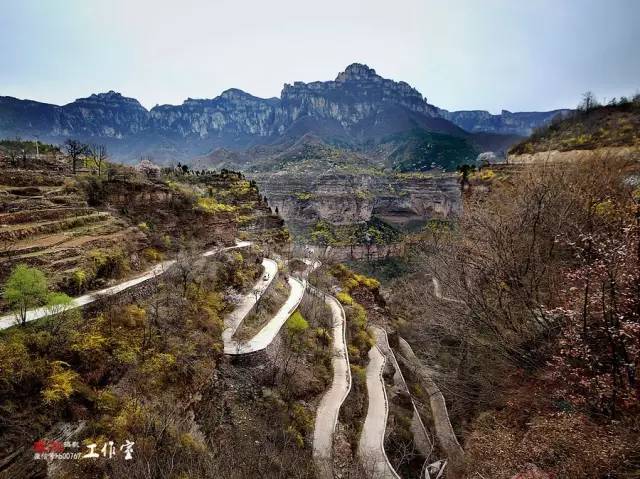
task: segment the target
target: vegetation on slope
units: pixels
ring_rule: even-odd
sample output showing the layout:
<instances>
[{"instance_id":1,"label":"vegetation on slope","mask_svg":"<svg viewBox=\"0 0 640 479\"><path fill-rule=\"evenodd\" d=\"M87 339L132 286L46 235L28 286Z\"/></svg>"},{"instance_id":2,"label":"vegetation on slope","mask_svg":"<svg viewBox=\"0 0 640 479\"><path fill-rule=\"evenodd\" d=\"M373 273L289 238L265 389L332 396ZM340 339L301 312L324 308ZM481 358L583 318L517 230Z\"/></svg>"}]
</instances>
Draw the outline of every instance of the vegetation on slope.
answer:
<instances>
[{"instance_id":1,"label":"vegetation on slope","mask_svg":"<svg viewBox=\"0 0 640 479\"><path fill-rule=\"evenodd\" d=\"M31 146L24 160L4 153L4 146L0 147L0 165L4 171L0 183L0 281L5 279L13 267L20 263L39 268L46 272L52 287L76 295L103 287L111 281L144 271L157 262L174 257L183 249L202 250L215 244L230 243L238 236L248 237L255 232L263 233L276 241L286 241L287 235L279 218L271 213L255 184L245 179L241 174L224 170L218 173L191 170L187 167L161 169L146 159L136 168L109 163L104 148L81 146L82 154L75 159L70 152L66 156L56 147L42 144L36 157L32 142L5 141L1 144L13 148ZM72 174L72 162L76 164L77 174Z\"/></svg>"},{"instance_id":2,"label":"vegetation on slope","mask_svg":"<svg viewBox=\"0 0 640 479\"><path fill-rule=\"evenodd\" d=\"M609 147L634 147L640 145L640 95L636 95L631 100L623 98L618 101L614 100L605 106L598 106L591 94L586 94L585 100L579 109L567 117L559 117L553 120L548 126L536 131L527 139L519 143L510 150L510 154L522 154L558 150L562 151L575 150L590 150Z\"/></svg>"},{"instance_id":3,"label":"vegetation on slope","mask_svg":"<svg viewBox=\"0 0 640 479\"><path fill-rule=\"evenodd\" d=\"M638 159L597 158L587 163L531 167L509 176L493 178L489 194L470 197L457 229L428 229L411 256L415 273L394 283L390 298L402 336L406 336L429 367L446 397L453 425L467 452L468 474L509 479L532 463L552 477L631 477L637 460L639 395L636 374L640 361L640 192L637 181L640 174ZM431 276L439 277L443 298L432 295Z\"/></svg>"},{"instance_id":4,"label":"vegetation on slope","mask_svg":"<svg viewBox=\"0 0 640 479\"><path fill-rule=\"evenodd\" d=\"M394 135L383 140L383 144L390 144L395 145L389 157L390 166L393 170L401 172L422 171L437 169L448 171L454 171L459 165L474 162L480 152L470 142L463 138L446 134L416 129L406 133Z\"/></svg>"},{"instance_id":5,"label":"vegetation on slope","mask_svg":"<svg viewBox=\"0 0 640 479\"><path fill-rule=\"evenodd\" d=\"M222 317L234 308L240 295L248 293L260 275L261 246L201 258L200 252L216 243L230 243L235 237L255 239L276 252L289 239L280 219L270 212L254 183L235 172L194 172L182 167L162 170L148 163L137 170L109 164L102 175L79 168L78 175L71 176L63 157L64 176L75 192L98 211L106 210L145 238L133 256L115 248L86 249L86 262L74 270L76 293L97 286L100 279L124 276L132 270L171 257L177 261L166 274L144 283L143 287L91 305L82 318L80 310L69 310L64 295L47 291L55 272L19 266L4 288L7 304L16 309L46 304L58 315L0 331L0 444L5 453L0 460L0 477L41 477L46 474L47 462L34 460L32 446L57 436L62 427L77 430L69 439L80 442L78 448L67 447L65 452L87 453L90 444L96 444L100 460L58 461L50 474L59 477L237 477L314 477L311 447L315 403L331 381L331 315L323 301L306 298L282 330L272 363L258 369L231 364L222 357ZM49 164L32 161L28 170L13 164L9 173L28 188L35 177L50 178ZM125 461L117 446L134 440L133 461ZM101 447L110 440L116 444L116 458L104 460ZM28 198L35 211L40 211L36 199ZM118 240L123 249L131 237ZM25 219L11 212L13 220ZM14 258L11 250L3 257Z\"/></svg>"},{"instance_id":6,"label":"vegetation on slope","mask_svg":"<svg viewBox=\"0 0 640 479\"><path fill-rule=\"evenodd\" d=\"M313 227L309 235L310 243L326 246L363 246L371 248L376 245L385 245L393 243L397 241L401 238L401 233L394 228L378 218L373 217L372 219L364 223L360 223L349 225L335 225L323 220L317 222Z\"/></svg>"}]
</instances>

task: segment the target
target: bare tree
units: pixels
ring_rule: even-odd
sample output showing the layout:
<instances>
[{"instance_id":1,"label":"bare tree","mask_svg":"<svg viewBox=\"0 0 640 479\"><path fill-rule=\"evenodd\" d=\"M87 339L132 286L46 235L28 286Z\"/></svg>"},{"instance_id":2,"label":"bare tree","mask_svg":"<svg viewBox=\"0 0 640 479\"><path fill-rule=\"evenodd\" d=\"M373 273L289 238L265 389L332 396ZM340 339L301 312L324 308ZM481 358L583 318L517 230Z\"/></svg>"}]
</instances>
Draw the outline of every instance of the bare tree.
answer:
<instances>
[{"instance_id":1,"label":"bare tree","mask_svg":"<svg viewBox=\"0 0 640 479\"><path fill-rule=\"evenodd\" d=\"M583 94L581 104L579 105L579 109L587 112L599 106L600 106L594 93L590 91L588 91Z\"/></svg>"},{"instance_id":2,"label":"bare tree","mask_svg":"<svg viewBox=\"0 0 640 479\"><path fill-rule=\"evenodd\" d=\"M7 152L8 156L9 157L11 166L18 166L18 152L17 150L13 148L9 148Z\"/></svg>"},{"instance_id":3,"label":"bare tree","mask_svg":"<svg viewBox=\"0 0 640 479\"><path fill-rule=\"evenodd\" d=\"M88 145L84 144L77 140L73 139L67 139L64 144L64 147L68 156L71 158L72 164L73 174L76 174L77 168L77 163L80 157L81 156L88 153L89 149Z\"/></svg>"},{"instance_id":4,"label":"bare tree","mask_svg":"<svg viewBox=\"0 0 640 479\"><path fill-rule=\"evenodd\" d=\"M93 145L91 148L91 153L94 163L98 170L98 176L101 176L102 170L106 163L108 158L108 154L106 146L107 145L101 144L97 145Z\"/></svg>"}]
</instances>

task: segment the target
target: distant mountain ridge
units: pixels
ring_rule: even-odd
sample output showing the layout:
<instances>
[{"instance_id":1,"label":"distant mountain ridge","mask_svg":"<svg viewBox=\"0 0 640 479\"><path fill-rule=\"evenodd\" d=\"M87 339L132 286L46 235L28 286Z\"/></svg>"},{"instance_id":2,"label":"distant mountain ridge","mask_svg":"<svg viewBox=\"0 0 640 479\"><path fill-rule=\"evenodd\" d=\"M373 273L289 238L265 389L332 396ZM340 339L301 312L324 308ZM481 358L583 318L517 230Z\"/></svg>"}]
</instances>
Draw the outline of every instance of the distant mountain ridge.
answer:
<instances>
[{"instance_id":1,"label":"distant mountain ridge","mask_svg":"<svg viewBox=\"0 0 640 479\"><path fill-rule=\"evenodd\" d=\"M464 148L456 147L456 151L465 151L465 158L454 159L453 163L467 160L476 153L488 149L505 149L517 140L514 136L549 121L553 113L527 114L526 121L491 121L484 115L471 115L467 112L448 112L428 103L421 93L406 83L383 78L366 65L355 63L349 66L332 81L300 82L284 85L280 98L259 98L237 89L230 89L213 99L187 99L180 105L160 105L148 110L136 100L112 91L92 95L62 106L0 96L0 137L39 138L44 141L59 143L70 137L93 143L106 143L116 159L128 162L137 161L141 155L149 155L161 162L190 160L221 148L232 151L243 151L263 145L291 144L308 133L328 143L375 155L383 155L399 147L403 147L403 156L428 155L434 138L424 133L453 136L466 143ZM408 136L417 150L407 151L401 143ZM449 151L438 149L440 157Z\"/></svg>"},{"instance_id":2,"label":"distant mountain ridge","mask_svg":"<svg viewBox=\"0 0 640 479\"><path fill-rule=\"evenodd\" d=\"M555 117L559 115L564 116L569 114L574 110L566 109L559 109L546 112L518 112L514 113L504 109L500 114L494 115L487 111L483 110L456 111L450 112L446 110L439 110L439 114L443 117L469 132L475 133L482 132L488 133L509 134L524 136L529 136L536 129L547 124Z\"/></svg>"}]
</instances>

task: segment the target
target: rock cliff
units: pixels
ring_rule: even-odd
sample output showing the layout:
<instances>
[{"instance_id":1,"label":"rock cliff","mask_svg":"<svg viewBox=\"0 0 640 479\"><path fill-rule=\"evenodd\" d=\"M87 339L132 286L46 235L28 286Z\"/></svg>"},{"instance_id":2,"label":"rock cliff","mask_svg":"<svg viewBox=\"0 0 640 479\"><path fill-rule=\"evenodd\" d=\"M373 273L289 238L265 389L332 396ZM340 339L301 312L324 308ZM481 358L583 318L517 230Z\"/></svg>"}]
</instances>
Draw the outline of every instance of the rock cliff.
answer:
<instances>
[{"instance_id":1,"label":"rock cliff","mask_svg":"<svg viewBox=\"0 0 640 479\"><path fill-rule=\"evenodd\" d=\"M45 141L60 143L70 137L93 143L107 143L115 160L137 161L141 155L151 155L158 161L184 161L219 148L227 148L238 151L259 145L276 145L312 133L331 143L360 149L367 148L371 150L388 141L389 135L405 135L409 132L435 132L459 138L483 151L485 139L468 132L510 133L528 131L551 114L541 117L530 114L514 114L499 120L472 112L447 112L428 103L421 93L406 83L383 78L366 65L356 63L349 66L332 81L300 82L284 85L280 98L259 98L237 89L229 89L213 99L187 99L180 105L159 105L148 111L136 100L112 91L97 94L60 106L0 96L0 137L40 138ZM516 115L529 115L524 119Z\"/></svg>"},{"instance_id":2,"label":"rock cliff","mask_svg":"<svg viewBox=\"0 0 640 479\"><path fill-rule=\"evenodd\" d=\"M448 218L459 213L462 207L460 191L456 175L447 173L433 174L392 174L388 175L348 174L329 173L310 177L302 173L267 173L254 175L262 193L267 197L270 208L278 208L279 215L294 229L307 227L322 219L336 225L345 225L365 222L375 217L402 229L410 229L434 218Z\"/></svg>"}]
</instances>

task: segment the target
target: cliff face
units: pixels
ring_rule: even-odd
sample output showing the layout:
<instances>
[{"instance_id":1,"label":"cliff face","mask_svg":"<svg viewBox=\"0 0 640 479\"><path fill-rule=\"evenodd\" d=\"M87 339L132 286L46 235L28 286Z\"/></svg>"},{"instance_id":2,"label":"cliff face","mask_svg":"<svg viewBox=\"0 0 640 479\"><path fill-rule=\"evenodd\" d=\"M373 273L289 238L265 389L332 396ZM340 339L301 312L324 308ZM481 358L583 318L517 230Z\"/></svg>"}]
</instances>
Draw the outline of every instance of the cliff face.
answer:
<instances>
[{"instance_id":1,"label":"cliff face","mask_svg":"<svg viewBox=\"0 0 640 479\"><path fill-rule=\"evenodd\" d=\"M63 106L59 106L0 96L0 137L38 137L42 140L59 143L70 137L93 143L107 143L115 160L137 161L141 155L151 155L157 160L187 160L221 147L241 150L258 145L277 144L312 132L325 140L355 147L376 146L387 136L415 130L444 133L473 142L473 135L463 130L488 132L519 131L533 127L539 119L535 116L525 120L497 120L482 115L468 116L479 112L446 112L428 103L421 93L406 83L383 78L366 65L356 63L349 66L332 81L285 84L280 98L261 99L237 89L231 89L212 99L188 99L180 105L163 105L147 110L136 100L112 91L82 98Z\"/></svg>"},{"instance_id":2,"label":"cliff face","mask_svg":"<svg viewBox=\"0 0 640 479\"><path fill-rule=\"evenodd\" d=\"M118 93L111 91L106 93L94 94L87 98L79 99L72 103L61 107L59 115L60 121L53 130L53 134L60 136L78 135L83 136L92 136L120 139L134 135L145 130L147 126L148 112L137 100L124 97Z\"/></svg>"},{"instance_id":3,"label":"cliff face","mask_svg":"<svg viewBox=\"0 0 640 479\"><path fill-rule=\"evenodd\" d=\"M336 81L304 83L296 81L293 85L285 84L281 97L283 114L290 123L305 115L336 120L345 128L350 128L373 115L378 114L389 103L429 117L438 117L437 109L428 103L418 91L405 83L382 78L372 69L362 64L353 64L337 76Z\"/></svg>"},{"instance_id":4,"label":"cliff face","mask_svg":"<svg viewBox=\"0 0 640 479\"><path fill-rule=\"evenodd\" d=\"M273 208L277 207L280 215L287 223L295 228L309 226L320 220L325 220L336 225L343 225L366 222L375 216L390 224L403 228L409 228L414 224L422 223L435 218L448 218L461 212L462 204L457 176L452 174L416 175L376 175L356 174L352 175L328 173L312 177L302 174L275 173L254 175L262 193L268 198L269 205Z\"/></svg>"},{"instance_id":5,"label":"cliff face","mask_svg":"<svg viewBox=\"0 0 640 479\"><path fill-rule=\"evenodd\" d=\"M173 133L182 137L196 136L202 138L219 136L225 134L238 137L248 136L266 137L272 135L279 99L261 99L237 89L224 91L220 96L210 100L187 99L181 106L166 105L154 107L149 113L149 128L156 131Z\"/></svg>"}]
</instances>

